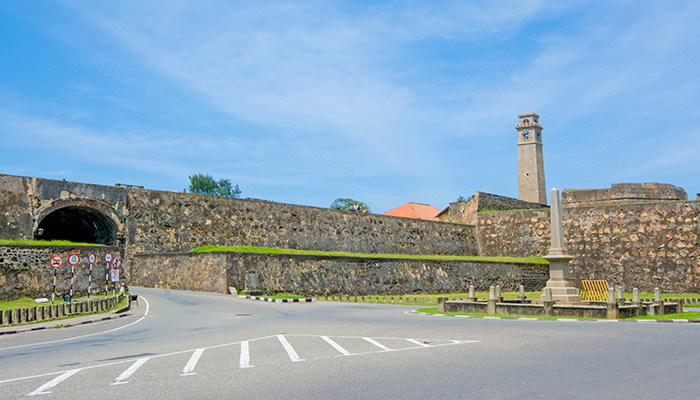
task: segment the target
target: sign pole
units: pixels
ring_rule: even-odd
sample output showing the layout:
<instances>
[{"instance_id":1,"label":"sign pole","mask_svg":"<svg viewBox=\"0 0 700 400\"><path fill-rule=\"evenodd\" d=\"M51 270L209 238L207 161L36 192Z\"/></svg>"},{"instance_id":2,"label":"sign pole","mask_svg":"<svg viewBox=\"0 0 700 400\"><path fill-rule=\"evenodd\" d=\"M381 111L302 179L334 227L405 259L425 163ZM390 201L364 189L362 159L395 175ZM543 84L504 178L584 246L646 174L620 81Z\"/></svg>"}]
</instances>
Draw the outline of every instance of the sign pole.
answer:
<instances>
[{"instance_id":1,"label":"sign pole","mask_svg":"<svg viewBox=\"0 0 700 400\"><path fill-rule=\"evenodd\" d=\"M63 261L61 257L59 256L53 256L50 261L50 265L54 268L53 285L51 302L54 303L55 295L56 281L57 269L62 265Z\"/></svg>"},{"instance_id":2,"label":"sign pole","mask_svg":"<svg viewBox=\"0 0 700 400\"><path fill-rule=\"evenodd\" d=\"M89 302L90 295L91 281L93 264L94 264L96 257L94 253L90 253L88 256L89 268L89 275L87 291L87 296Z\"/></svg>"},{"instance_id":3,"label":"sign pole","mask_svg":"<svg viewBox=\"0 0 700 400\"><path fill-rule=\"evenodd\" d=\"M54 304L55 292L56 284L56 280L57 268L54 268L53 285L51 302Z\"/></svg>"},{"instance_id":4,"label":"sign pole","mask_svg":"<svg viewBox=\"0 0 700 400\"><path fill-rule=\"evenodd\" d=\"M109 270L110 264L112 260L112 254L108 251L104 256L104 260L106 264L105 286L105 296L107 296L108 286L109 281L110 277L110 272Z\"/></svg>"},{"instance_id":5,"label":"sign pole","mask_svg":"<svg viewBox=\"0 0 700 400\"><path fill-rule=\"evenodd\" d=\"M71 273L70 288L69 295L72 301L73 295L73 288L74 270L75 266L73 265L71 265Z\"/></svg>"},{"instance_id":6,"label":"sign pole","mask_svg":"<svg viewBox=\"0 0 700 400\"><path fill-rule=\"evenodd\" d=\"M71 254L68 259L68 262L71 266L71 271L70 290L69 295L72 302L73 294L73 289L74 271L75 265L77 265L80 261L80 257L76 254Z\"/></svg>"}]
</instances>

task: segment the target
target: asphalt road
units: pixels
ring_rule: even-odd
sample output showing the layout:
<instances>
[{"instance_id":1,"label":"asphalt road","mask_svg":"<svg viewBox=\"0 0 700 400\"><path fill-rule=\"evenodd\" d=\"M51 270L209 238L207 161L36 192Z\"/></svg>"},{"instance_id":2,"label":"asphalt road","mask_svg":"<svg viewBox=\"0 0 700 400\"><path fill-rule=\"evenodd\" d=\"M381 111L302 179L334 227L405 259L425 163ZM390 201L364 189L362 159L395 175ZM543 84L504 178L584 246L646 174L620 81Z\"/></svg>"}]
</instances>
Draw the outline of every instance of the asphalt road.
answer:
<instances>
[{"instance_id":1,"label":"asphalt road","mask_svg":"<svg viewBox=\"0 0 700 400\"><path fill-rule=\"evenodd\" d=\"M696 399L700 390L700 324L682 324L470 319L410 315L408 306L322 302L295 304L276 304L252 301L226 295L132 288L143 299L129 317L82 326L0 336L0 399L36 397L50 399L212 399L231 398L254 399L459 399L537 399L541 398L598 399Z\"/></svg>"}]
</instances>

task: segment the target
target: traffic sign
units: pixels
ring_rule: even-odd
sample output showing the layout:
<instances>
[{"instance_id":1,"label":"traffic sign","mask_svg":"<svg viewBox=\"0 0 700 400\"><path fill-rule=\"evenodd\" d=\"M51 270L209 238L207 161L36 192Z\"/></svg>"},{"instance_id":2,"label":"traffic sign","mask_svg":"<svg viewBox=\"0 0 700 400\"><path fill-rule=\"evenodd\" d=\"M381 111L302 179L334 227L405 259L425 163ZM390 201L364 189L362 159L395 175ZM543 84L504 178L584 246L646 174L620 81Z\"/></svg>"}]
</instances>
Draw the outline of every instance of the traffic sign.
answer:
<instances>
[{"instance_id":1,"label":"traffic sign","mask_svg":"<svg viewBox=\"0 0 700 400\"><path fill-rule=\"evenodd\" d=\"M52 257L50 262L52 267L54 268L58 268L62 265L63 261L61 257L59 256L56 256Z\"/></svg>"},{"instance_id":2,"label":"traffic sign","mask_svg":"<svg viewBox=\"0 0 700 400\"><path fill-rule=\"evenodd\" d=\"M80 257L76 254L71 254L68 259L68 263L73 266L77 265L80 261Z\"/></svg>"},{"instance_id":3,"label":"traffic sign","mask_svg":"<svg viewBox=\"0 0 700 400\"><path fill-rule=\"evenodd\" d=\"M112 260L112 254L109 252L104 255L104 259L106 263L110 263Z\"/></svg>"},{"instance_id":4,"label":"traffic sign","mask_svg":"<svg viewBox=\"0 0 700 400\"><path fill-rule=\"evenodd\" d=\"M96 260L96 257L94 253L90 253L88 256L88 260L89 264L94 264Z\"/></svg>"},{"instance_id":5,"label":"traffic sign","mask_svg":"<svg viewBox=\"0 0 700 400\"><path fill-rule=\"evenodd\" d=\"M110 271L111 280L112 282L116 282L119 281L119 271L118 269L114 269Z\"/></svg>"},{"instance_id":6,"label":"traffic sign","mask_svg":"<svg viewBox=\"0 0 700 400\"><path fill-rule=\"evenodd\" d=\"M114 269L118 269L120 267L121 263L121 262L120 258L116 257L115 257L112 262L112 266Z\"/></svg>"}]
</instances>

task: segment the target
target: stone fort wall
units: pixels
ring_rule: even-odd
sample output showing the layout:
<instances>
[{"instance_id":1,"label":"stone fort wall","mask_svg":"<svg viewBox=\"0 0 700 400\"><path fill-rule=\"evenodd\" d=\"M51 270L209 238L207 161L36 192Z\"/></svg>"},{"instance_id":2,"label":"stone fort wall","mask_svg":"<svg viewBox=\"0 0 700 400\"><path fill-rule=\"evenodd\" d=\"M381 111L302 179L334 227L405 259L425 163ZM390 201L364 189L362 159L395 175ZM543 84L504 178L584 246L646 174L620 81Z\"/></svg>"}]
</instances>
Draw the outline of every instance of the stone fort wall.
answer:
<instances>
[{"instance_id":1,"label":"stone fort wall","mask_svg":"<svg viewBox=\"0 0 700 400\"><path fill-rule=\"evenodd\" d=\"M562 210L564 235L568 253L577 258L571 262L571 276L575 283L582 279L595 279L608 280L629 289L634 287L650 292L657 286L666 292L700 292L700 201L666 201L664 202L601 205L593 207L569 207ZM506 253L511 256L546 256L550 241L549 210L524 210L506 212L487 212L478 214L478 236L481 256L497 256Z\"/></svg>"},{"instance_id":2,"label":"stone fort wall","mask_svg":"<svg viewBox=\"0 0 700 400\"><path fill-rule=\"evenodd\" d=\"M134 256L129 280L133 285L159 288L226 293L229 286L241 290L245 288L246 276L250 271L256 274L258 287L268 293L288 292L311 296L334 295L367 295L381 293L391 294L468 292L469 285L475 285L478 290L487 290L492 285L501 285L504 290L516 291L521 283L528 290L537 290L544 286L548 277L548 265L544 264L503 262L368 258L248 253L218 252L214 253L195 253L142 254Z\"/></svg>"},{"instance_id":3,"label":"stone fort wall","mask_svg":"<svg viewBox=\"0 0 700 400\"><path fill-rule=\"evenodd\" d=\"M128 254L176 252L188 251L196 247L210 245L275 247L294 249L367 253L478 255L474 226L420 220L277 203L259 200L231 199L211 196L133 189L129 189L127 202L129 213L126 224Z\"/></svg>"}]
</instances>

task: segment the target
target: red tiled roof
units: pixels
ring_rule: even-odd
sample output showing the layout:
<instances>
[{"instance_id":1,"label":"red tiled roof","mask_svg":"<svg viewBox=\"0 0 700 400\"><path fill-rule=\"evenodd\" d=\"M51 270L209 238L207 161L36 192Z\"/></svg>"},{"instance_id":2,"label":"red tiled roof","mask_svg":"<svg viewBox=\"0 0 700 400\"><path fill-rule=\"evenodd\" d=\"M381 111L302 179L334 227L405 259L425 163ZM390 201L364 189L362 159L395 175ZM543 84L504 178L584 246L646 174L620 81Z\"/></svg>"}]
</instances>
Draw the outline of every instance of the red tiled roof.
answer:
<instances>
[{"instance_id":1,"label":"red tiled roof","mask_svg":"<svg viewBox=\"0 0 700 400\"><path fill-rule=\"evenodd\" d=\"M432 206L426 204L414 203L410 202L401 206L383 213L383 215L387 215L408 218L421 219L425 220L438 221L437 215L440 213L440 210Z\"/></svg>"}]
</instances>

